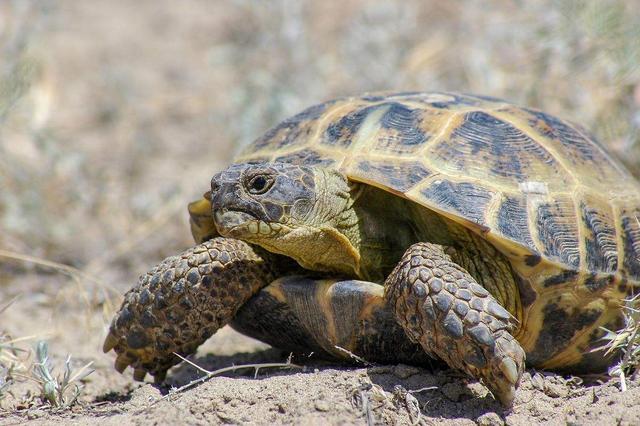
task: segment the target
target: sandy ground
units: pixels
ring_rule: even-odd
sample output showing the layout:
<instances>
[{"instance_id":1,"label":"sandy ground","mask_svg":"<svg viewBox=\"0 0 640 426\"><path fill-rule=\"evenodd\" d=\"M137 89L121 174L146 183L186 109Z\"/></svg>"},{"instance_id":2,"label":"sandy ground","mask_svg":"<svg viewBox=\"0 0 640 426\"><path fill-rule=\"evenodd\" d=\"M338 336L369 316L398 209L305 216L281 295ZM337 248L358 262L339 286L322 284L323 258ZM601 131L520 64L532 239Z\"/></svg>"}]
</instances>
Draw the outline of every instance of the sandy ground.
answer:
<instances>
[{"instance_id":1,"label":"sandy ground","mask_svg":"<svg viewBox=\"0 0 640 426\"><path fill-rule=\"evenodd\" d=\"M580 379L528 371L511 410L505 413L480 384L438 367L337 365L302 355L292 357L301 369L238 371L214 379L174 395L169 388L183 386L201 374L192 367L179 366L170 373L167 386L140 384L112 369L113 355L100 351L108 324L125 291L150 266L192 244L186 217L186 203L205 192L210 176L229 162L235 152L275 123L309 105L336 96L379 90L455 90L497 96L538 107L588 125L638 175L640 154L640 37L638 9L623 1L455 2L408 0L401 2L373 2L361 0L256 2L243 0L223 2L152 0L130 2L7 0L0 3L0 308L17 297L0 317L0 424L95 424L97 420L106 424L484 424L640 424L640 381L631 378L625 393L617 380ZM12 383L2 388L6 375L6 343L9 338L23 339L14 344L31 352L37 340L46 340L58 376L69 353L74 369L92 361L95 372L86 378L77 404L60 411L43 402L32 376L33 353L17 352L22 368L14 371ZM243 364L285 362L289 355L224 328L201 348L193 361L209 370Z\"/></svg>"},{"instance_id":2,"label":"sandy ground","mask_svg":"<svg viewBox=\"0 0 640 426\"><path fill-rule=\"evenodd\" d=\"M526 372L511 411L506 411L495 401L484 386L453 371L435 366L418 367L405 365L339 365L297 354L291 361L301 368L286 369L238 370L177 393L170 390L186 385L203 374L187 363L173 368L163 386L133 382L130 371L121 376L111 368L114 356L101 354L99 350L102 333L86 334L78 331L84 313L72 306L66 306L57 313L45 309L39 297L26 297L3 314L3 324L21 324L25 329L16 328L22 336L36 324L45 329L54 322L65 331L51 339L54 364L60 369L63 360L59 348L73 348L73 366L77 367L92 359L96 371L84 380L84 388L78 403L68 409L56 410L42 404L30 383L19 383L11 389L16 398L9 396L4 403L12 409L0 412L0 424L20 424L26 420L36 424L93 424L98 420L103 424L259 424L368 424L450 424L519 425L542 424L638 424L640 420L640 380L631 380L623 394L616 379L598 383L598 378L582 379L532 371ZM277 363L287 362L288 354L241 335L227 327L221 330L202 347L191 361L210 371L234 365ZM46 282L47 278L40 276L26 283ZM46 294L49 290L42 288L32 294ZM12 283L24 289L25 281ZM49 279L49 286L55 286L57 279Z\"/></svg>"}]
</instances>

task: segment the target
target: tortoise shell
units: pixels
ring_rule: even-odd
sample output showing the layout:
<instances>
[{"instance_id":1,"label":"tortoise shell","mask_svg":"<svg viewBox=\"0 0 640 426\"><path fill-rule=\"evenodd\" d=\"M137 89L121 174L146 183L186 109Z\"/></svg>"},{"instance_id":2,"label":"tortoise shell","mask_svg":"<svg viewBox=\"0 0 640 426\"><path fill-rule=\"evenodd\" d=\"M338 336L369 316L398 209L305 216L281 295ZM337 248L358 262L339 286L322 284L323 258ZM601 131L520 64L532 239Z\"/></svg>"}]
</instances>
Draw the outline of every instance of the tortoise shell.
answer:
<instances>
[{"instance_id":1,"label":"tortoise shell","mask_svg":"<svg viewBox=\"0 0 640 426\"><path fill-rule=\"evenodd\" d=\"M633 176L582 127L537 110L519 107L500 99L451 93L400 93L344 98L313 106L279 124L249 146L236 158L236 162L277 161L337 168L351 180L372 185L420 204L481 235L509 259L517 276L523 310L522 325L515 336L528 354L529 361L543 360L541 367L556 368L583 361L584 350L599 337L598 326L617 327L621 323L620 307L625 297L630 296L640 281L640 186ZM549 345L557 345L563 333L570 351L557 351Z\"/></svg>"}]
</instances>

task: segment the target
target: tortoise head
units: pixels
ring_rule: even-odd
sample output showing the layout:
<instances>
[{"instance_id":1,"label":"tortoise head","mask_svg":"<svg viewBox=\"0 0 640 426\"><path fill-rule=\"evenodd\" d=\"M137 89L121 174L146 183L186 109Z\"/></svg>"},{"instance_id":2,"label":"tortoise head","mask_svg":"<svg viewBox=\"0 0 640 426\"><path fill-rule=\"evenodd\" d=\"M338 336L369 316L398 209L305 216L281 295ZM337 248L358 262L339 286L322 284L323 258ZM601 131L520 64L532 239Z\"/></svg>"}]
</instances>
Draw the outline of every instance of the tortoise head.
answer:
<instances>
[{"instance_id":1,"label":"tortoise head","mask_svg":"<svg viewBox=\"0 0 640 426\"><path fill-rule=\"evenodd\" d=\"M217 229L221 235L259 245L272 252L283 254L293 258L304 267L313 270L342 272L353 275L358 268L359 254L349 238L351 228L358 225L352 216L350 191L354 188L344 176L335 170L312 166L302 166L275 162L271 163L233 165L212 178L210 196L214 221Z\"/></svg>"}]
</instances>

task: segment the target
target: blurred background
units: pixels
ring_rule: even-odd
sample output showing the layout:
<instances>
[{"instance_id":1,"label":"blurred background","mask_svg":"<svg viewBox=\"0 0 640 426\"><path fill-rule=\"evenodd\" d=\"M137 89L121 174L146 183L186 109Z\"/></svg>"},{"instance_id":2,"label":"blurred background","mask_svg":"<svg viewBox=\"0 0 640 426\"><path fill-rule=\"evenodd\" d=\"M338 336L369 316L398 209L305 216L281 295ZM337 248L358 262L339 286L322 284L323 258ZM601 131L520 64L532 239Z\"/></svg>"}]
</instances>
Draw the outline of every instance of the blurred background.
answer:
<instances>
[{"instance_id":1,"label":"blurred background","mask_svg":"<svg viewBox=\"0 0 640 426\"><path fill-rule=\"evenodd\" d=\"M0 316L0 328L16 335L33 333L33 324L41 324L56 339L65 335L65 318L80 320L96 341L101 340L116 299L151 265L192 244L185 205L207 190L210 176L229 162L235 152L276 123L310 105L335 97L379 90L451 90L495 96L542 109L586 125L635 173L640 174L640 2L619 0L455 1L422 0L384 1L346 0L298 1L111 0L107 1L1 0L0 9L0 302L22 295L11 310L11 321Z\"/></svg>"}]
</instances>

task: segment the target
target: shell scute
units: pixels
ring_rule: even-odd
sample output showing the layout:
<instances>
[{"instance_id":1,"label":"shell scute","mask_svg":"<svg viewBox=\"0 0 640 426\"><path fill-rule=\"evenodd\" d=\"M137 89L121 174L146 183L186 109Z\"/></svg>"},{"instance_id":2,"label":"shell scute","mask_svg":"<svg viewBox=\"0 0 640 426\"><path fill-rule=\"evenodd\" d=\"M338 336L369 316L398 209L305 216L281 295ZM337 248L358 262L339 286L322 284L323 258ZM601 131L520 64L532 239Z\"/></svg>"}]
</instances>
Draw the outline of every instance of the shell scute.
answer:
<instances>
[{"instance_id":1,"label":"shell scute","mask_svg":"<svg viewBox=\"0 0 640 426\"><path fill-rule=\"evenodd\" d=\"M538 234L538 241L542 245L544 254L551 259L560 259L563 264L576 269L580 266L580 253L578 235L577 218L573 202L570 198L562 197L557 197L554 201L542 202L535 208L536 218L536 226Z\"/></svg>"},{"instance_id":2,"label":"shell scute","mask_svg":"<svg viewBox=\"0 0 640 426\"><path fill-rule=\"evenodd\" d=\"M422 110L410 108L400 103L395 102L381 105L389 107L381 118L381 128L396 132L395 144L402 146L413 146L420 145L426 142L428 138L422 130L420 124L423 118Z\"/></svg>"},{"instance_id":3,"label":"shell scute","mask_svg":"<svg viewBox=\"0 0 640 426\"><path fill-rule=\"evenodd\" d=\"M623 252L622 267L624 272L633 277L640 276L640 208L625 208L620 211L620 230L624 249Z\"/></svg>"},{"instance_id":4,"label":"shell scute","mask_svg":"<svg viewBox=\"0 0 640 426\"><path fill-rule=\"evenodd\" d=\"M630 174L614 160L591 135L582 128L544 112L531 109L520 108L511 105L499 109L498 114L505 114L511 117L512 121L527 131L540 145L545 147L551 152L558 162L563 164L564 172L574 177L576 181L586 186L604 187L630 178Z\"/></svg>"},{"instance_id":5,"label":"shell scute","mask_svg":"<svg viewBox=\"0 0 640 426\"><path fill-rule=\"evenodd\" d=\"M406 193L425 179L432 174L422 163L414 161L408 161L396 162L365 159L357 162L354 168L350 173L354 176L358 176L359 180L377 182L385 186L401 192Z\"/></svg>"},{"instance_id":6,"label":"shell scute","mask_svg":"<svg viewBox=\"0 0 640 426\"><path fill-rule=\"evenodd\" d=\"M494 191L472 182L458 182L442 179L433 182L421 191L422 196L445 211L458 215L482 227L487 228L488 226L484 216L487 206L494 195Z\"/></svg>"},{"instance_id":7,"label":"shell scute","mask_svg":"<svg viewBox=\"0 0 640 426\"><path fill-rule=\"evenodd\" d=\"M527 208L527 199L520 197L507 195L502 200L497 212L496 223L496 227L498 232L514 241L520 241L529 249L534 253L539 252L531 235L529 224L529 214ZM528 259L529 266L535 266L539 261L539 255L536 262Z\"/></svg>"},{"instance_id":8,"label":"shell scute","mask_svg":"<svg viewBox=\"0 0 640 426\"><path fill-rule=\"evenodd\" d=\"M246 152L250 152L258 150L267 150L280 149L298 144L305 144L305 137L309 136L318 118L322 116L327 109L333 102L328 102L321 104L313 105L296 115L285 120L267 131L263 136L259 138L248 148Z\"/></svg>"},{"instance_id":9,"label":"shell scute","mask_svg":"<svg viewBox=\"0 0 640 426\"><path fill-rule=\"evenodd\" d=\"M276 157L273 161L302 165L313 165L330 166L335 162L332 158L322 154L315 150L307 148L292 152Z\"/></svg>"},{"instance_id":10,"label":"shell scute","mask_svg":"<svg viewBox=\"0 0 640 426\"><path fill-rule=\"evenodd\" d=\"M497 179L500 184L516 187L518 183L531 180L544 180L549 176L557 176L556 185L568 184L570 180L563 171L551 153L517 127L484 111L473 111L465 114L462 123L452 131L451 136L433 147L427 155L435 159L446 173L458 174L462 173L480 179Z\"/></svg>"},{"instance_id":11,"label":"shell scute","mask_svg":"<svg viewBox=\"0 0 640 426\"><path fill-rule=\"evenodd\" d=\"M586 261L589 270L594 271L615 272L618 267L618 259L617 238L614 219L611 208L604 203L594 199L583 199L580 204L581 222L584 227L584 239L586 255Z\"/></svg>"},{"instance_id":12,"label":"shell scute","mask_svg":"<svg viewBox=\"0 0 640 426\"><path fill-rule=\"evenodd\" d=\"M321 139L321 143L324 145L334 146L342 148L346 148L350 146L353 139L370 113L378 109L380 105L375 105L362 108L357 108L329 123Z\"/></svg>"}]
</instances>

